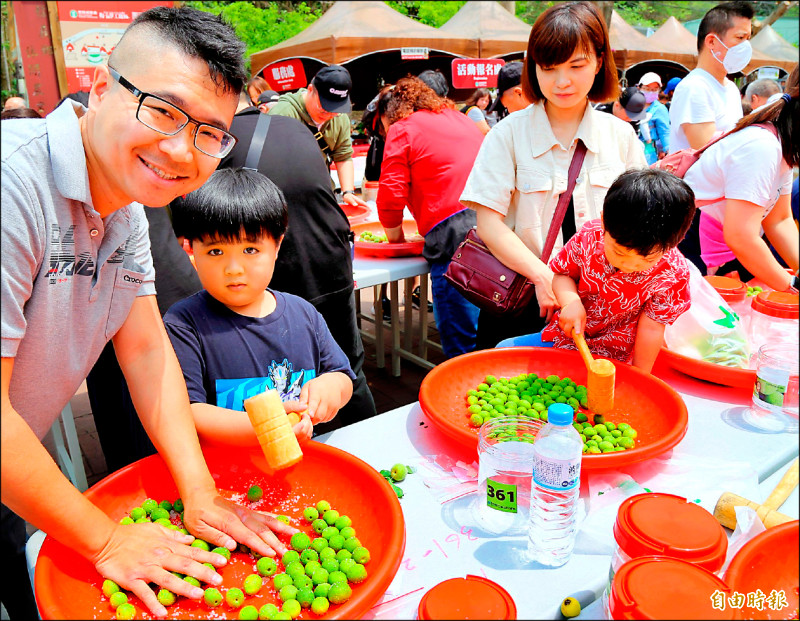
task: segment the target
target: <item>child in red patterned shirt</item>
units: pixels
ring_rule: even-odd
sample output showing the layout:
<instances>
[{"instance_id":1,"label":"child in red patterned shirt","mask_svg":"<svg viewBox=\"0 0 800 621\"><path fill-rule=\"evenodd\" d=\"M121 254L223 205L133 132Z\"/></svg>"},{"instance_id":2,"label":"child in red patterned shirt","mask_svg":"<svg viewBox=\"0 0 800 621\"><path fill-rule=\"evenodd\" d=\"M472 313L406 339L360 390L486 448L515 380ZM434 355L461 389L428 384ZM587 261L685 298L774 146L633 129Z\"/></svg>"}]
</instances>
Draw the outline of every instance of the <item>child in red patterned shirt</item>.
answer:
<instances>
[{"instance_id":1,"label":"child in red patterned shirt","mask_svg":"<svg viewBox=\"0 0 800 621\"><path fill-rule=\"evenodd\" d=\"M626 171L614 181L605 198L602 220L588 221L548 264L554 275L552 288L561 308L542 332L503 341L497 347L531 345L576 349L572 336L573 332L583 333L593 355L631 363L646 372L650 372L663 342L665 326L675 321L690 305L688 268L677 246L687 231L695 211L693 192L683 180L665 171L642 169Z\"/></svg>"}]
</instances>

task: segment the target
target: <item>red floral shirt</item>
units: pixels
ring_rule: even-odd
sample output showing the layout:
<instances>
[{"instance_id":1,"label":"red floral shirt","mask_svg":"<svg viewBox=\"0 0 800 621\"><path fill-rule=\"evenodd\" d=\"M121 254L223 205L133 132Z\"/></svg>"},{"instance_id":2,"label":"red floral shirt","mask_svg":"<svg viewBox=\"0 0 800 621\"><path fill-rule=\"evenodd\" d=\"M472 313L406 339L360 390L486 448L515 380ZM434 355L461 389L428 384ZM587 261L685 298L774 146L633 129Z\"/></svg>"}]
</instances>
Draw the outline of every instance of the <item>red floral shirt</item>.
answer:
<instances>
[{"instance_id":1,"label":"red floral shirt","mask_svg":"<svg viewBox=\"0 0 800 621\"><path fill-rule=\"evenodd\" d=\"M598 356L628 362L632 356L639 317L642 312L655 321L665 324L671 324L690 307L689 272L682 254L675 247L665 253L659 262L646 271L625 273L611 266L605 256L603 240L604 232L600 219L587 222L548 264L554 274L567 275L577 282L579 295L587 316L584 336L591 351ZM577 349L573 341L558 325L559 310L542 332L543 341L554 341L555 348Z\"/></svg>"}]
</instances>

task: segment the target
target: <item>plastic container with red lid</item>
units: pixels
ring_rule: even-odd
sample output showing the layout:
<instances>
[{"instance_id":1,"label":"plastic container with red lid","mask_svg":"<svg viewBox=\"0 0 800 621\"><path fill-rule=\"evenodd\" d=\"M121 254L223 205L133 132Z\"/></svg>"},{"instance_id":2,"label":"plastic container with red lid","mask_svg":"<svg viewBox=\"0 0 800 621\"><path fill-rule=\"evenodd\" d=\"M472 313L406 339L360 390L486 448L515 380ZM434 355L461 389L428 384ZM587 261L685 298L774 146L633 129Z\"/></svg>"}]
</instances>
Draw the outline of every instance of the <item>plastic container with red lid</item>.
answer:
<instances>
[{"instance_id":1,"label":"plastic container with red lid","mask_svg":"<svg viewBox=\"0 0 800 621\"><path fill-rule=\"evenodd\" d=\"M705 279L740 318L746 331L749 321L749 316L751 312L751 301L747 296L747 285L738 279L729 277L722 276L708 275Z\"/></svg>"},{"instance_id":2,"label":"plastic container with red lid","mask_svg":"<svg viewBox=\"0 0 800 621\"><path fill-rule=\"evenodd\" d=\"M423 596L418 607L418 619L423 620L448 619L489 619L512 620L517 618L517 610L513 599L507 591L495 582L479 576L467 575L466 578L453 578L442 582L433 587Z\"/></svg>"},{"instance_id":3,"label":"plastic container with red lid","mask_svg":"<svg viewBox=\"0 0 800 621\"><path fill-rule=\"evenodd\" d=\"M760 293L752 299L752 309L749 323L748 336L753 356L763 344L773 342L797 342L800 325L800 295L785 292L765 291ZM751 361L751 367L755 366Z\"/></svg>"},{"instance_id":4,"label":"plastic container with red lid","mask_svg":"<svg viewBox=\"0 0 800 621\"><path fill-rule=\"evenodd\" d=\"M608 593L621 566L632 559L653 555L666 556L690 562L713 573L719 573L725 561L728 541L724 529L709 511L679 496L663 493L648 493L632 496L621 503L613 529L615 544L609 574Z\"/></svg>"},{"instance_id":5,"label":"plastic container with red lid","mask_svg":"<svg viewBox=\"0 0 800 621\"><path fill-rule=\"evenodd\" d=\"M745 299L747 292L747 285L739 280L729 277L708 275L705 278L723 298L727 302L739 302Z\"/></svg>"},{"instance_id":6,"label":"plastic container with red lid","mask_svg":"<svg viewBox=\"0 0 800 621\"><path fill-rule=\"evenodd\" d=\"M606 618L618 620L636 619L640 620L657 619L740 619L740 611L730 606L728 598L733 592L719 577L697 565L675 558L660 556L645 556L625 563L616 575L610 596L603 601Z\"/></svg>"}]
</instances>

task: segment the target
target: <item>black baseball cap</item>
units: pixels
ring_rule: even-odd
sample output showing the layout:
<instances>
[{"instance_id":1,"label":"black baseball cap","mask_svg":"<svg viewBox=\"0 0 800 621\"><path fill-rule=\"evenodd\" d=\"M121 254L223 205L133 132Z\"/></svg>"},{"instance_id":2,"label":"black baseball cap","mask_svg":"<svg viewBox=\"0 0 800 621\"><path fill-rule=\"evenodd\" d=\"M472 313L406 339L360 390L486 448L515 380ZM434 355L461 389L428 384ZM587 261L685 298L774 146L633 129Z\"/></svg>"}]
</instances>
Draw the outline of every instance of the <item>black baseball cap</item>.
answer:
<instances>
[{"instance_id":1,"label":"black baseball cap","mask_svg":"<svg viewBox=\"0 0 800 621\"><path fill-rule=\"evenodd\" d=\"M312 83L317 91L322 108L328 112L335 113L347 113L351 112L350 92L352 88L352 81L349 71L340 65L329 65L319 70L313 78Z\"/></svg>"},{"instance_id":2,"label":"black baseball cap","mask_svg":"<svg viewBox=\"0 0 800 621\"><path fill-rule=\"evenodd\" d=\"M647 115L646 109L648 105L644 93L636 87L632 86L624 89L619 99L620 105L624 108L627 115L631 121L638 121L644 119Z\"/></svg>"},{"instance_id":3,"label":"black baseball cap","mask_svg":"<svg viewBox=\"0 0 800 621\"><path fill-rule=\"evenodd\" d=\"M502 106L500 100L505 91L514 87L521 83L521 76L523 68L523 63L519 61L513 61L502 66L498 73L497 91L497 95L487 112L492 112L494 109Z\"/></svg>"},{"instance_id":4,"label":"black baseball cap","mask_svg":"<svg viewBox=\"0 0 800 621\"><path fill-rule=\"evenodd\" d=\"M279 100L280 95L276 91L270 90L266 90L259 94L257 100L259 104L262 104L276 102Z\"/></svg>"}]
</instances>

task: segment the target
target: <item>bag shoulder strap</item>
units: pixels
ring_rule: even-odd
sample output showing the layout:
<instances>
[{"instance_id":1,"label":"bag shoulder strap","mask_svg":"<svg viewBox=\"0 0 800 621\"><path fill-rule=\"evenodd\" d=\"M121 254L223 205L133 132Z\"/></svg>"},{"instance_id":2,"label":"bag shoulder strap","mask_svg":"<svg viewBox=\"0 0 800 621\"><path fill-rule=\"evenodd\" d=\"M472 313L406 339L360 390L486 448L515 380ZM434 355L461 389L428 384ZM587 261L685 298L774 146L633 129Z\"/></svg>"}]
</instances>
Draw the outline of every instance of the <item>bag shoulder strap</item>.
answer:
<instances>
[{"instance_id":1,"label":"bag shoulder strap","mask_svg":"<svg viewBox=\"0 0 800 621\"><path fill-rule=\"evenodd\" d=\"M331 149L324 137L321 130L320 130L314 126L306 124L307 127L314 137L317 142L318 146L324 155L328 157L331 151Z\"/></svg>"},{"instance_id":2,"label":"bag shoulder strap","mask_svg":"<svg viewBox=\"0 0 800 621\"><path fill-rule=\"evenodd\" d=\"M554 247L556 238L560 229L576 184L576 181L586 155L586 146L579 138L572 158L568 172L567 186L565 190L559 198L548 232L542 253L541 260L546 264Z\"/></svg>"},{"instance_id":3,"label":"bag shoulder strap","mask_svg":"<svg viewBox=\"0 0 800 621\"><path fill-rule=\"evenodd\" d=\"M248 151L244 167L253 170L258 171L258 166L265 142L271 120L271 116L260 112L259 116Z\"/></svg>"}]
</instances>

